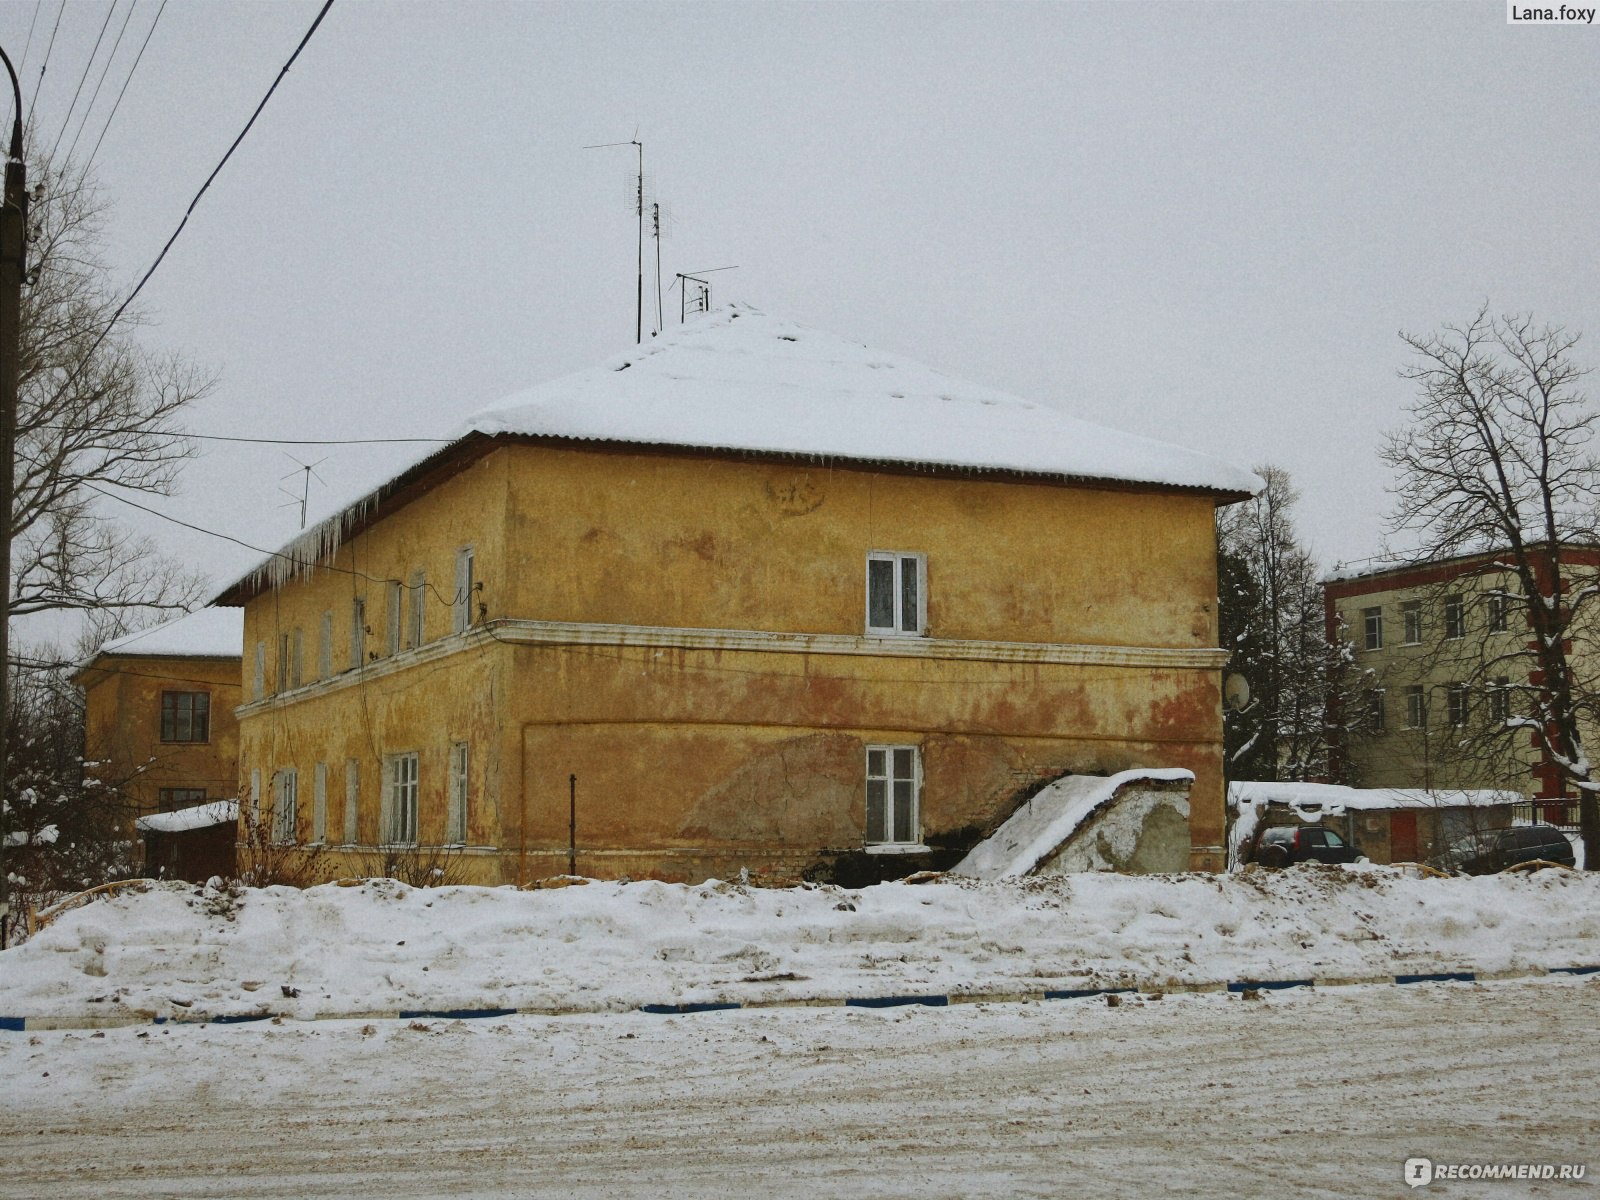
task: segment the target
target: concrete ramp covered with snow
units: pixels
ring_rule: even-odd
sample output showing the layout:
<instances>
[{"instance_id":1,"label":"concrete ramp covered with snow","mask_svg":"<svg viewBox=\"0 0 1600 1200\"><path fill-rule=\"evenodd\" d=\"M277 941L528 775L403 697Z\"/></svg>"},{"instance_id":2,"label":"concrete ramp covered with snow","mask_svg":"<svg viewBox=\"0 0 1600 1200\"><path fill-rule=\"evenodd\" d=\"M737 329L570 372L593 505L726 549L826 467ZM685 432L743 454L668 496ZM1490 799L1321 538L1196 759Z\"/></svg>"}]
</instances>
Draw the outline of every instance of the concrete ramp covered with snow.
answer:
<instances>
[{"instance_id":1,"label":"concrete ramp covered with snow","mask_svg":"<svg viewBox=\"0 0 1600 1200\"><path fill-rule=\"evenodd\" d=\"M1037 874L1058 874L1107 870L1133 874L1186 871L1189 863L1189 790L1195 776L1186 769L1135 769L1108 776L1067 775L1053 782L1025 802L993 835L975 847L950 873L991 880Z\"/></svg>"}]
</instances>

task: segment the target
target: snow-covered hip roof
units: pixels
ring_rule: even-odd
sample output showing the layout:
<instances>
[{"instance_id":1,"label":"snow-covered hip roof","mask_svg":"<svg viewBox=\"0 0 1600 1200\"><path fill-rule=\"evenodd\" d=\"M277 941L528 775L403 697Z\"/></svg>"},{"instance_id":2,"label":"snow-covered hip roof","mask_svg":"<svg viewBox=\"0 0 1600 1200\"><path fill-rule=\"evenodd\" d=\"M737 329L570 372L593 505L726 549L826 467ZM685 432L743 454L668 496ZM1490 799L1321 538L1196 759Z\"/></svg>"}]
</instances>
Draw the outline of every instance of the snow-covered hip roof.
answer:
<instances>
[{"instance_id":1,"label":"snow-covered hip roof","mask_svg":"<svg viewBox=\"0 0 1600 1200\"><path fill-rule=\"evenodd\" d=\"M877 352L842 337L776 319L747 306L728 306L682 326L599 366L519 392L476 413L452 432L453 440L308 530L220 592L214 603L234 605L313 566L335 552L345 536L382 515L383 501L487 439L554 439L935 469L1003 473L1128 486L1198 491L1225 501L1242 500L1265 486L1255 474L1190 449L1102 427L985 386L967 383L898 355Z\"/></svg>"},{"instance_id":2,"label":"snow-covered hip roof","mask_svg":"<svg viewBox=\"0 0 1600 1200\"><path fill-rule=\"evenodd\" d=\"M599 366L521 392L475 414L458 432L544 436L1023 473L1188 488L1241 497L1262 487L1257 476L1199 452L1092 424L986 386L968 383L898 355L875 351L842 337L779 320L745 306L722 309Z\"/></svg>"},{"instance_id":3,"label":"snow-covered hip roof","mask_svg":"<svg viewBox=\"0 0 1600 1200\"><path fill-rule=\"evenodd\" d=\"M144 657L241 658L243 642L243 613L235 608L205 608L153 627L107 641L98 649L93 657L111 654Z\"/></svg>"}]
</instances>

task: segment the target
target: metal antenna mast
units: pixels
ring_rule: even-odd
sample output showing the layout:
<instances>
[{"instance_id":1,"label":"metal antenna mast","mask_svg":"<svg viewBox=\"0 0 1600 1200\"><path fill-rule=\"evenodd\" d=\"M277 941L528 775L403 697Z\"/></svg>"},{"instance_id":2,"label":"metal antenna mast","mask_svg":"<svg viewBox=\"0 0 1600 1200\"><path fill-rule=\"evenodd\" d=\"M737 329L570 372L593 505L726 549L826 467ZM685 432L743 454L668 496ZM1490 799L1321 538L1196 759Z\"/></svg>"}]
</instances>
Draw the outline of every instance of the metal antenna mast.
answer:
<instances>
[{"instance_id":1,"label":"metal antenna mast","mask_svg":"<svg viewBox=\"0 0 1600 1200\"><path fill-rule=\"evenodd\" d=\"M303 479L299 497L287 489L280 487L278 491L290 497L289 504L278 507L286 507L298 503L300 511L299 528L304 531L306 524L310 481L314 474L318 481L326 485L326 481L314 469L328 460L325 458L311 464L302 463L287 454L291 461L296 463L297 469L279 478L284 481L298 475Z\"/></svg>"},{"instance_id":2,"label":"metal antenna mast","mask_svg":"<svg viewBox=\"0 0 1600 1200\"><path fill-rule=\"evenodd\" d=\"M686 316L690 313L700 314L711 310L711 282L701 277L709 274L727 270L738 269L736 264L724 267L702 270L692 273L677 273L673 286L680 288L680 324L684 323ZM696 285L695 295L691 301L689 294L688 283Z\"/></svg>"},{"instance_id":3,"label":"metal antenna mast","mask_svg":"<svg viewBox=\"0 0 1600 1200\"><path fill-rule=\"evenodd\" d=\"M638 219L638 255L636 317L636 343L642 343L643 285L643 250L646 210L642 144L638 139L636 130L635 138L625 142L588 145L585 149L611 148L631 145L636 148L638 157L634 203Z\"/></svg>"}]
</instances>

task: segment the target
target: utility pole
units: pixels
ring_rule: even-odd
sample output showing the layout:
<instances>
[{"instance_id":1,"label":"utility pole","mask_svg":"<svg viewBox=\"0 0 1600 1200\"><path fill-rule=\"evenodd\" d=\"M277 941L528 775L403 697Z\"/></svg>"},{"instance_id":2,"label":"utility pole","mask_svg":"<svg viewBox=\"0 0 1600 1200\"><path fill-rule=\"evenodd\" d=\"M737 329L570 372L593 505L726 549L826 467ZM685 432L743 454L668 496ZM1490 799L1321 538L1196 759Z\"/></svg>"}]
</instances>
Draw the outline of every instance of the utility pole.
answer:
<instances>
[{"instance_id":1,"label":"utility pole","mask_svg":"<svg viewBox=\"0 0 1600 1200\"><path fill-rule=\"evenodd\" d=\"M0 51L14 91L15 114L5 169L3 202L0 206L0 518L6 523L0 531L0 949L6 948L10 919L11 891L4 851L8 822L4 815L10 728L9 622L11 611L11 526L14 492L13 472L19 379L21 291L25 273L27 206L26 172L23 157L22 108L20 85L9 56Z\"/></svg>"}]
</instances>

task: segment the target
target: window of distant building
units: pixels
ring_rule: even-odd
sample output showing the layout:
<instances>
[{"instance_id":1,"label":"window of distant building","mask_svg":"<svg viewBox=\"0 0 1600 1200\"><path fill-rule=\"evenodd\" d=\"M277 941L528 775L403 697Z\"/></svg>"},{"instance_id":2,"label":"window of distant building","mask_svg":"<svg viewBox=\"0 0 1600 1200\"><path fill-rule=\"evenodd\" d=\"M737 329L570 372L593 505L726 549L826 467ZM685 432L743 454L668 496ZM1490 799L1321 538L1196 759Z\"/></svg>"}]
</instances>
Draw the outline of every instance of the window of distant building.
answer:
<instances>
[{"instance_id":1,"label":"window of distant building","mask_svg":"<svg viewBox=\"0 0 1600 1200\"><path fill-rule=\"evenodd\" d=\"M1504 723L1509 717L1510 711L1509 701L1510 697L1509 678L1503 676L1495 678L1488 693L1489 713L1491 720Z\"/></svg>"},{"instance_id":2,"label":"window of distant building","mask_svg":"<svg viewBox=\"0 0 1600 1200\"><path fill-rule=\"evenodd\" d=\"M160 733L162 742L191 743L209 742L209 694L205 692L163 691L161 695Z\"/></svg>"},{"instance_id":3,"label":"window of distant building","mask_svg":"<svg viewBox=\"0 0 1600 1200\"><path fill-rule=\"evenodd\" d=\"M1469 690L1465 684L1451 684L1447 690L1447 714L1450 725L1457 727L1466 725L1469 711Z\"/></svg>"},{"instance_id":4,"label":"window of distant building","mask_svg":"<svg viewBox=\"0 0 1600 1200\"><path fill-rule=\"evenodd\" d=\"M1490 632L1503 632L1507 630L1510 605L1510 598L1504 591L1497 591L1489 594L1487 598L1487 624Z\"/></svg>"},{"instance_id":5,"label":"window of distant building","mask_svg":"<svg viewBox=\"0 0 1600 1200\"><path fill-rule=\"evenodd\" d=\"M1406 723L1408 728L1419 729L1426 724L1425 689L1419 685L1412 685L1407 687L1405 691L1406 713Z\"/></svg>"},{"instance_id":6,"label":"window of distant building","mask_svg":"<svg viewBox=\"0 0 1600 1200\"><path fill-rule=\"evenodd\" d=\"M1367 689L1364 706L1364 730L1369 733L1380 733L1385 731L1386 723L1385 688Z\"/></svg>"},{"instance_id":7,"label":"window of distant building","mask_svg":"<svg viewBox=\"0 0 1600 1200\"><path fill-rule=\"evenodd\" d=\"M1446 597L1444 601L1444 638L1449 639L1459 639L1465 637L1465 607L1463 597L1457 593Z\"/></svg>"},{"instance_id":8,"label":"window of distant building","mask_svg":"<svg viewBox=\"0 0 1600 1200\"><path fill-rule=\"evenodd\" d=\"M1409 645L1419 644L1422 640L1422 614L1420 601L1410 601L1401 604L1401 610L1403 629L1403 643Z\"/></svg>"},{"instance_id":9,"label":"window of distant building","mask_svg":"<svg viewBox=\"0 0 1600 1200\"><path fill-rule=\"evenodd\" d=\"M202 787L158 788L158 805L161 810L168 811L179 808L195 806L206 802L208 792Z\"/></svg>"},{"instance_id":10,"label":"window of distant building","mask_svg":"<svg viewBox=\"0 0 1600 1200\"><path fill-rule=\"evenodd\" d=\"M1383 645L1383 619L1381 605L1362 609L1364 637L1364 648L1369 651L1381 649Z\"/></svg>"}]
</instances>

